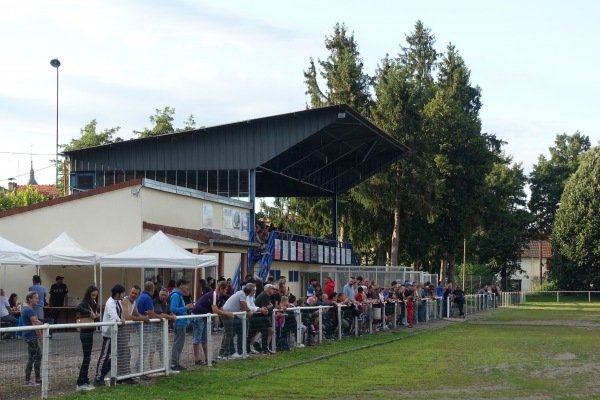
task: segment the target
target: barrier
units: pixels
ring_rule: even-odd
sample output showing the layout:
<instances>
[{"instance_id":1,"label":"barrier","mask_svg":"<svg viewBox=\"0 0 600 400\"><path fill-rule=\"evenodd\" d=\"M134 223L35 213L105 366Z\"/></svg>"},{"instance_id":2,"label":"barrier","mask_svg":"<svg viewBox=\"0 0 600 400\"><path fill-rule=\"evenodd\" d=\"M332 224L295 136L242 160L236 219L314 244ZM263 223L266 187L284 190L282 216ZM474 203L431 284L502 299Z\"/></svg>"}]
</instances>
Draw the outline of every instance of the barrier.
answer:
<instances>
[{"instance_id":1,"label":"barrier","mask_svg":"<svg viewBox=\"0 0 600 400\"><path fill-rule=\"evenodd\" d=\"M93 381L103 340L99 327L107 327L110 339L112 357L110 373L106 376L107 384L114 385L129 378L144 377L150 374L169 375L173 335L169 330L167 320L152 319L147 323L134 321L102 323L62 324L56 325L46 324L33 327L0 328L0 335L27 330L41 330L43 334L41 370L41 386L23 387L24 379L23 370L28 357L27 343L22 339L1 340L0 345L0 398L23 398L25 394L34 395L38 390L42 399L48 399L48 394L57 389L64 391L66 386L75 387L83 358L80 332L75 331L76 327L92 329L93 343L87 375ZM289 340L290 347L298 347L322 344L326 340L338 340L347 337L354 337L379 331L395 330L408 324L405 302L390 299L377 308L371 303L340 306L291 307L284 310L292 327L279 333L295 336L295 340ZM481 312L494 306L508 306L525 302L525 293L503 293L500 298L485 299L486 309L477 309L482 300L476 295L466 296L464 310L468 313ZM441 299L433 298L421 299L418 308L422 313L416 312L412 324L426 323L442 317ZM212 319L216 314L179 316L177 319L206 319L208 350L207 364L212 366L215 350L220 344L215 341L215 335L212 331ZM193 341L188 331L181 359L182 365L193 365L195 360L191 347ZM241 321L241 331L243 347L241 357L249 356L246 350L248 323L245 312L234 313ZM451 298L445 304L447 315L455 316L456 311ZM277 341L272 339L270 349L277 352ZM272 313L272 326L276 327L275 313Z\"/></svg>"}]
</instances>

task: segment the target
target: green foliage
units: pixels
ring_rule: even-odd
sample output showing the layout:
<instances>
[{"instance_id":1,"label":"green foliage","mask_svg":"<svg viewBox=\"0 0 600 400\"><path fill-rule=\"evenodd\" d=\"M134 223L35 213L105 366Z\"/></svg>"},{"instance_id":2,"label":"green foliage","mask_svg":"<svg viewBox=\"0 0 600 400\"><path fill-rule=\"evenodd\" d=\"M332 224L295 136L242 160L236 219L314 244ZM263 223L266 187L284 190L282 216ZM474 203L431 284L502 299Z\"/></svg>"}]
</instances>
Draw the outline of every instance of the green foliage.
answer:
<instances>
[{"instance_id":1,"label":"green foliage","mask_svg":"<svg viewBox=\"0 0 600 400\"><path fill-rule=\"evenodd\" d=\"M532 215L525 210L526 195L524 189L526 180L521 163L513 164L511 157L501 156L500 161L495 164L486 178L488 191L482 207L485 211L483 220L476 231L468 241L468 248L477 250L474 254L479 261L486 264L495 275L500 275L502 284L506 287L509 277L521 269L520 266L521 250L528 240L526 229L532 220Z\"/></svg>"},{"instance_id":2,"label":"green foliage","mask_svg":"<svg viewBox=\"0 0 600 400\"><path fill-rule=\"evenodd\" d=\"M555 136L555 147L550 147L550 159L546 159L543 155L539 155L538 162L534 167L529 179L531 191L531 196L528 207L535 216L535 223L533 230L538 238L548 238L553 230L555 216L564 188L566 180L577 170L582 154L591 148L590 139L577 131L572 135L562 134Z\"/></svg>"},{"instance_id":3,"label":"green foliage","mask_svg":"<svg viewBox=\"0 0 600 400\"><path fill-rule=\"evenodd\" d=\"M557 211L552 240L552 246L556 255L552 265L552 277L556 279L561 288L567 287L571 289L578 286L589 287L590 283L600 284L600 147L594 147L582 156L577 170L566 182L564 191L560 201L560 206Z\"/></svg>"},{"instance_id":4,"label":"green foliage","mask_svg":"<svg viewBox=\"0 0 600 400\"><path fill-rule=\"evenodd\" d=\"M120 137L112 138L120 129L120 127L110 128L105 129L101 132L97 132L97 123L96 119L94 119L80 130L81 137L78 139L71 139L70 143L61 146L64 150L68 151L103 145L115 142L119 142L123 140Z\"/></svg>"},{"instance_id":5,"label":"green foliage","mask_svg":"<svg viewBox=\"0 0 600 400\"><path fill-rule=\"evenodd\" d=\"M149 117L150 121L154 126L151 128L145 128L141 131L135 131L133 132L137 137L143 138L160 135L195 129L196 125L193 115L190 115L184 123L184 128L174 128L173 123L174 119L175 109L167 106L163 110L157 109L155 111L155 115Z\"/></svg>"},{"instance_id":6,"label":"green foliage","mask_svg":"<svg viewBox=\"0 0 600 400\"><path fill-rule=\"evenodd\" d=\"M43 202L49 200L42 195L36 190L32 189L29 185L27 189L15 192L5 191L0 191L0 211L5 211L21 207L35 204Z\"/></svg>"}]
</instances>

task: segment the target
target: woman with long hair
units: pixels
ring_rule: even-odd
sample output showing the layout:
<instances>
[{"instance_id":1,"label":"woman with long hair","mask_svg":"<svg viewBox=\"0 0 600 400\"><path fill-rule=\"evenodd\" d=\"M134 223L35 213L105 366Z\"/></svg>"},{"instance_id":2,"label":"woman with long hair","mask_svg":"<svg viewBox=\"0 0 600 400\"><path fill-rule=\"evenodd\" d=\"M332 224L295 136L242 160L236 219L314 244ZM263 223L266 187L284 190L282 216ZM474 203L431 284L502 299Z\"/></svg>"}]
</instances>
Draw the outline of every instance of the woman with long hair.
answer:
<instances>
[{"instance_id":1,"label":"woman with long hair","mask_svg":"<svg viewBox=\"0 0 600 400\"><path fill-rule=\"evenodd\" d=\"M88 373L91 357L91 353L93 346L93 338L94 328L80 328L80 338L82 345L83 355L83 359L79 374L76 391L90 391L95 389L95 386L91 385L88 377ZM99 317L97 300L98 298L98 288L92 285L88 287L81 302L76 306L76 311L80 317L89 318L95 320Z\"/></svg>"}]
</instances>

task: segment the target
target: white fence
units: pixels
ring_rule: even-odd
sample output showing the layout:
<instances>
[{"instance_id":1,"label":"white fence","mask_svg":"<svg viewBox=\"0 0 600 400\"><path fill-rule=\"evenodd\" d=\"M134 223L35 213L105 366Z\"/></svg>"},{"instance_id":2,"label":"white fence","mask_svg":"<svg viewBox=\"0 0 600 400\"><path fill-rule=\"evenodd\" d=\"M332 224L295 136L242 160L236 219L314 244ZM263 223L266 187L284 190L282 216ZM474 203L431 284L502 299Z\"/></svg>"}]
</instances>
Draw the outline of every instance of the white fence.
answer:
<instances>
[{"instance_id":1,"label":"white fence","mask_svg":"<svg viewBox=\"0 0 600 400\"><path fill-rule=\"evenodd\" d=\"M0 343L0 398L5 399L41 398L46 400L50 394L74 391L83 361L82 342L76 328L94 327L91 361L84 373L93 384L103 339L100 327L109 326L111 351L110 371L105 377L107 385L113 385L129 378L144 377L150 374L169 375L171 371L171 356L173 337L167 321L155 319L149 322L101 323L41 325L34 327L22 327L0 328L0 337L5 337ZM391 301L381 304L366 303L353 306L322 306L290 308L278 311L283 318L283 326L276 318L276 312L271 316L271 324L275 331L269 350L276 352L279 348L317 345L328 340L335 340L383 331L393 331L416 324L424 324L447 315L456 316L456 309L451 298L446 304L446 314L443 313L443 299L427 298L413 305L414 316L412 321L408 320L408 303ZM38 329L43 332L41 371L41 386L24 387L24 369L29 356L26 341L20 338L5 339L16 332ZM513 305L525 301L525 296L519 293L503 293L501 298L477 296L467 296L464 311L468 314L496 307ZM213 318L215 314L183 316L177 319L189 319L204 318L207 326L208 351L207 364L212 365L215 353L221 346L222 334L213 332ZM192 348L192 332L188 328L184 348L181 355L181 365L194 365L195 360ZM236 313L236 318L241 319L241 335L243 346L241 357L247 357L248 319L252 325L252 318L246 318L246 313Z\"/></svg>"}]
</instances>

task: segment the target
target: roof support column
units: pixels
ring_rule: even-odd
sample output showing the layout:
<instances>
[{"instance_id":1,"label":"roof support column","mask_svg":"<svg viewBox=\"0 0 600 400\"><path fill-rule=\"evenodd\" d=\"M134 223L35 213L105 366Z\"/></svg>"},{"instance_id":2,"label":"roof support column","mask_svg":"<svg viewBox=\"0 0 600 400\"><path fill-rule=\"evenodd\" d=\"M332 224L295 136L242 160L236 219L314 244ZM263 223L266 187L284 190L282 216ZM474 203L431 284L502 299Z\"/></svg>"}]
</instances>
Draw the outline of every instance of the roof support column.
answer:
<instances>
[{"instance_id":1,"label":"roof support column","mask_svg":"<svg viewBox=\"0 0 600 400\"><path fill-rule=\"evenodd\" d=\"M332 197L332 238L333 240L337 240L337 223L338 217L337 219L338 209L338 200L337 185L335 180L334 183L334 193Z\"/></svg>"},{"instance_id":2,"label":"roof support column","mask_svg":"<svg viewBox=\"0 0 600 400\"><path fill-rule=\"evenodd\" d=\"M225 253L223 251L219 251L218 254L218 260L217 275L216 279L217 279L222 276L224 276L224 265L225 261L224 256Z\"/></svg>"},{"instance_id":3,"label":"roof support column","mask_svg":"<svg viewBox=\"0 0 600 400\"><path fill-rule=\"evenodd\" d=\"M248 253L241 253L241 258L240 262L241 270L240 279L244 279L248 272L247 271L247 267Z\"/></svg>"},{"instance_id":4,"label":"roof support column","mask_svg":"<svg viewBox=\"0 0 600 400\"><path fill-rule=\"evenodd\" d=\"M252 204L252 207L250 211L249 232L249 234L254 230L256 221L255 212L256 188L256 169L249 169L249 200ZM253 241L255 240L251 237L248 237L248 240Z\"/></svg>"}]
</instances>

